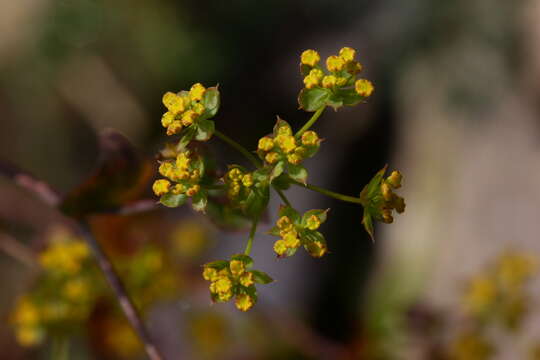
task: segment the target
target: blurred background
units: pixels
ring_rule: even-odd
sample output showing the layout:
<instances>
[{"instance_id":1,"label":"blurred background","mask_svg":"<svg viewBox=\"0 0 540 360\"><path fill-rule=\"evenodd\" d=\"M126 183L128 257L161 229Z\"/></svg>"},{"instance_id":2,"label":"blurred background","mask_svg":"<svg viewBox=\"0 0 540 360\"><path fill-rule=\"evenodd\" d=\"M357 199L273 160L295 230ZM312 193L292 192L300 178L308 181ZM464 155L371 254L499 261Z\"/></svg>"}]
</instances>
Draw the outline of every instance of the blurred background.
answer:
<instances>
[{"instance_id":1,"label":"blurred background","mask_svg":"<svg viewBox=\"0 0 540 360\"><path fill-rule=\"evenodd\" d=\"M280 261L271 252L275 238L265 235L276 215L280 200L273 197L267 222L262 225L252 253L256 266L278 281L259 288L259 302L248 314L236 311L233 304L211 304L206 283L200 276L201 264L242 251L247 237L246 231L224 232L186 207L173 210L162 208L133 215L104 215L91 219L92 228L136 294L152 334L168 359L540 359L540 291L533 271L540 252L540 189L540 126L540 1L361 1L180 1L18 0L0 4L0 158L25 169L65 194L86 180L99 161L99 132L110 127L126 136L143 158L152 160L166 139L161 123L163 92L185 90L198 81L209 87L219 83L222 102L215 126L251 150L259 137L269 133L277 114L298 129L310 116L298 110L297 94L303 86L297 63L303 49L317 49L324 59L346 45L357 49L357 58L364 66L363 76L373 82L376 90L367 104L325 113L315 128L325 140L317 157L306 162L312 183L354 196L384 164L403 173L407 211L392 224L378 226L374 243L361 227L361 207L338 202L297 187L286 192L297 209L331 208L329 219L322 227L331 252L322 259L312 259L304 252ZM35 258L48 249L54 237L76 241L59 213L5 178L0 178L0 275L2 291L0 298L0 359L48 359L55 350L55 337L69 338L69 359L143 359L142 349L119 312L105 283L93 289L92 307L65 325L33 335L17 333L13 314L27 293L54 297L56 284L35 267ZM220 165L246 161L215 137L208 146Z\"/></svg>"}]
</instances>

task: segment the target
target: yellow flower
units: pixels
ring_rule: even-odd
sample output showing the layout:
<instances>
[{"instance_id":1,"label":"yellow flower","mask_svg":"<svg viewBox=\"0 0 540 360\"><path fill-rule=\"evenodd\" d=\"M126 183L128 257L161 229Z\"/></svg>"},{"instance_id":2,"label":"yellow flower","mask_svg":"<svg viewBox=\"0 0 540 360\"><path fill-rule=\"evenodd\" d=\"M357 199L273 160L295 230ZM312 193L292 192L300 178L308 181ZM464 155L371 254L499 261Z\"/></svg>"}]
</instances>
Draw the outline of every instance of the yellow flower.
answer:
<instances>
[{"instance_id":1,"label":"yellow flower","mask_svg":"<svg viewBox=\"0 0 540 360\"><path fill-rule=\"evenodd\" d=\"M200 185L196 184L198 185L194 185L186 191L186 195L191 197L197 194L200 190Z\"/></svg>"},{"instance_id":2,"label":"yellow flower","mask_svg":"<svg viewBox=\"0 0 540 360\"><path fill-rule=\"evenodd\" d=\"M63 288L63 292L64 296L70 300L75 301L83 301L87 299L89 294L89 286L88 282L83 279L76 279L70 280L65 284Z\"/></svg>"},{"instance_id":3,"label":"yellow flower","mask_svg":"<svg viewBox=\"0 0 540 360\"><path fill-rule=\"evenodd\" d=\"M165 162L161 163L158 170L161 175L166 177L170 177L173 171L173 167L172 163L168 162Z\"/></svg>"},{"instance_id":4,"label":"yellow flower","mask_svg":"<svg viewBox=\"0 0 540 360\"><path fill-rule=\"evenodd\" d=\"M206 92L206 88L201 84L199 83L195 83L191 88L189 93L190 95L191 100L196 101L201 101L205 92Z\"/></svg>"},{"instance_id":5,"label":"yellow flower","mask_svg":"<svg viewBox=\"0 0 540 360\"><path fill-rule=\"evenodd\" d=\"M181 119L183 125L186 126L186 127L191 125L198 116L198 115L195 111L190 109L183 113Z\"/></svg>"},{"instance_id":6,"label":"yellow flower","mask_svg":"<svg viewBox=\"0 0 540 360\"><path fill-rule=\"evenodd\" d=\"M240 276L239 280L240 284L246 287L248 287L254 284L253 275L253 273L251 272L245 272Z\"/></svg>"},{"instance_id":7,"label":"yellow flower","mask_svg":"<svg viewBox=\"0 0 540 360\"><path fill-rule=\"evenodd\" d=\"M337 81L337 78L333 75L327 75L329 76L325 76L322 80L322 86L325 88L332 88L336 85Z\"/></svg>"},{"instance_id":8,"label":"yellow flower","mask_svg":"<svg viewBox=\"0 0 540 360\"><path fill-rule=\"evenodd\" d=\"M218 273L216 269L209 267L204 267L203 274L203 278L208 281L213 281L217 280L218 276Z\"/></svg>"},{"instance_id":9,"label":"yellow flower","mask_svg":"<svg viewBox=\"0 0 540 360\"><path fill-rule=\"evenodd\" d=\"M285 153L289 153L291 152L297 147L295 138L291 135L278 135L275 140L275 141L278 145Z\"/></svg>"},{"instance_id":10,"label":"yellow flower","mask_svg":"<svg viewBox=\"0 0 540 360\"><path fill-rule=\"evenodd\" d=\"M242 171L240 169L236 168L231 168L233 169L229 170L228 175L229 179L235 181L239 181L243 175Z\"/></svg>"},{"instance_id":11,"label":"yellow flower","mask_svg":"<svg viewBox=\"0 0 540 360\"><path fill-rule=\"evenodd\" d=\"M231 290L232 286L232 283L229 278L225 277L220 277L215 283L214 281L215 287L215 289L217 293L227 293Z\"/></svg>"},{"instance_id":12,"label":"yellow flower","mask_svg":"<svg viewBox=\"0 0 540 360\"><path fill-rule=\"evenodd\" d=\"M253 300L249 295L245 294L241 294L236 296L236 299L235 304L238 309L242 311L247 311L254 305L254 301Z\"/></svg>"},{"instance_id":13,"label":"yellow flower","mask_svg":"<svg viewBox=\"0 0 540 360\"><path fill-rule=\"evenodd\" d=\"M315 132L310 130L303 133L301 138L302 144L308 146L312 146L317 145L319 141L319 137L318 136Z\"/></svg>"},{"instance_id":14,"label":"yellow flower","mask_svg":"<svg viewBox=\"0 0 540 360\"><path fill-rule=\"evenodd\" d=\"M302 161L302 158L296 154L295 153L287 156L287 158L288 162L292 164L297 165Z\"/></svg>"},{"instance_id":15,"label":"yellow flower","mask_svg":"<svg viewBox=\"0 0 540 360\"><path fill-rule=\"evenodd\" d=\"M171 184L168 180L162 179L155 181L152 188L156 196L161 196L169 192Z\"/></svg>"},{"instance_id":16,"label":"yellow flower","mask_svg":"<svg viewBox=\"0 0 540 360\"><path fill-rule=\"evenodd\" d=\"M242 177L242 182L243 186L247 187L251 187L253 184L253 176L251 174L247 174Z\"/></svg>"},{"instance_id":17,"label":"yellow flower","mask_svg":"<svg viewBox=\"0 0 540 360\"><path fill-rule=\"evenodd\" d=\"M369 97L373 92L374 91L374 87L372 83L368 80L364 79L360 79L355 82L355 89L357 93L361 96L365 97Z\"/></svg>"},{"instance_id":18,"label":"yellow flower","mask_svg":"<svg viewBox=\"0 0 540 360\"><path fill-rule=\"evenodd\" d=\"M185 107L185 105L183 99L179 96L171 92L166 92L168 93L165 93L162 99L163 103L167 108L168 110L174 114L180 113L180 112L184 111Z\"/></svg>"},{"instance_id":19,"label":"yellow flower","mask_svg":"<svg viewBox=\"0 0 540 360\"><path fill-rule=\"evenodd\" d=\"M311 66L315 66L320 60L320 56L317 51L313 50L305 50L301 55L301 63L305 65Z\"/></svg>"},{"instance_id":20,"label":"yellow flower","mask_svg":"<svg viewBox=\"0 0 540 360\"><path fill-rule=\"evenodd\" d=\"M219 301L224 302L228 301L232 298L233 294L230 290L229 292L219 293L218 296Z\"/></svg>"},{"instance_id":21,"label":"yellow flower","mask_svg":"<svg viewBox=\"0 0 540 360\"><path fill-rule=\"evenodd\" d=\"M315 230L318 229L321 223L319 219L316 215L312 215L312 216L308 218L306 224L307 228L311 230Z\"/></svg>"},{"instance_id":22,"label":"yellow flower","mask_svg":"<svg viewBox=\"0 0 540 360\"><path fill-rule=\"evenodd\" d=\"M329 71L333 72L340 71L344 68L345 64L345 62L341 57L335 56L331 56L327 58L326 64Z\"/></svg>"},{"instance_id":23,"label":"yellow flower","mask_svg":"<svg viewBox=\"0 0 540 360\"><path fill-rule=\"evenodd\" d=\"M385 182L384 181L381 185L381 190L384 200L389 201L391 201L393 193L392 192L389 184Z\"/></svg>"},{"instance_id":24,"label":"yellow flower","mask_svg":"<svg viewBox=\"0 0 540 360\"><path fill-rule=\"evenodd\" d=\"M37 326L23 326L21 327L17 327L15 333L16 338L18 343L22 346L27 347L38 345L42 343L45 337L44 330Z\"/></svg>"},{"instance_id":25,"label":"yellow flower","mask_svg":"<svg viewBox=\"0 0 540 360\"><path fill-rule=\"evenodd\" d=\"M35 304L31 300L26 297L22 297L22 298L18 300L17 305L14 311L13 318L13 322L18 325L33 325L38 323L40 319L39 318L39 312Z\"/></svg>"},{"instance_id":26,"label":"yellow flower","mask_svg":"<svg viewBox=\"0 0 540 360\"><path fill-rule=\"evenodd\" d=\"M287 248L296 248L300 246L300 240L296 231L295 230L291 230L284 235L283 238L284 243Z\"/></svg>"},{"instance_id":27,"label":"yellow flower","mask_svg":"<svg viewBox=\"0 0 540 360\"><path fill-rule=\"evenodd\" d=\"M279 229L284 230L292 230L292 227L293 225L290 218L286 216L283 216L279 218L276 224Z\"/></svg>"},{"instance_id":28,"label":"yellow flower","mask_svg":"<svg viewBox=\"0 0 540 360\"><path fill-rule=\"evenodd\" d=\"M482 312L486 310L489 306L493 304L496 299L497 295L497 291L496 286L494 280L487 276L479 275L471 281L469 288L465 296L464 303L467 308L474 312Z\"/></svg>"},{"instance_id":29,"label":"yellow flower","mask_svg":"<svg viewBox=\"0 0 540 360\"><path fill-rule=\"evenodd\" d=\"M258 149L265 151L269 151L274 147L274 143L272 139L270 137L266 137L266 136L262 138L261 138L258 143Z\"/></svg>"},{"instance_id":30,"label":"yellow flower","mask_svg":"<svg viewBox=\"0 0 540 360\"><path fill-rule=\"evenodd\" d=\"M383 222L388 224L392 223L394 219L393 218L391 209L388 209L386 208L382 210L382 218Z\"/></svg>"},{"instance_id":31,"label":"yellow flower","mask_svg":"<svg viewBox=\"0 0 540 360\"><path fill-rule=\"evenodd\" d=\"M188 153L184 152L179 154L178 154L176 158L176 165L179 170L187 170L190 164L190 158Z\"/></svg>"},{"instance_id":32,"label":"yellow flower","mask_svg":"<svg viewBox=\"0 0 540 360\"><path fill-rule=\"evenodd\" d=\"M286 245L284 240L279 240L274 243L273 249L278 256L283 256L288 249Z\"/></svg>"},{"instance_id":33,"label":"yellow flower","mask_svg":"<svg viewBox=\"0 0 540 360\"><path fill-rule=\"evenodd\" d=\"M232 275L236 277L240 276L245 270L245 266L243 262L239 260L232 260L229 265Z\"/></svg>"},{"instance_id":34,"label":"yellow flower","mask_svg":"<svg viewBox=\"0 0 540 360\"><path fill-rule=\"evenodd\" d=\"M336 84L339 86L343 86L347 83L347 79L343 77L338 77L336 80Z\"/></svg>"},{"instance_id":35,"label":"yellow flower","mask_svg":"<svg viewBox=\"0 0 540 360\"><path fill-rule=\"evenodd\" d=\"M205 109L204 105L201 103L195 103L192 108L194 112L198 115L202 115L204 113Z\"/></svg>"},{"instance_id":36,"label":"yellow flower","mask_svg":"<svg viewBox=\"0 0 540 360\"><path fill-rule=\"evenodd\" d=\"M166 128L171 125L171 123L175 120L175 116L172 112L168 111L169 112L164 113L161 120L162 126Z\"/></svg>"},{"instance_id":37,"label":"yellow flower","mask_svg":"<svg viewBox=\"0 0 540 360\"><path fill-rule=\"evenodd\" d=\"M278 153L274 152L269 152L265 157L266 162L269 162L267 163L272 164L276 162L279 158L279 157Z\"/></svg>"},{"instance_id":38,"label":"yellow flower","mask_svg":"<svg viewBox=\"0 0 540 360\"><path fill-rule=\"evenodd\" d=\"M277 130L277 135L284 135L288 136L292 135L292 129L287 125L281 125Z\"/></svg>"},{"instance_id":39,"label":"yellow flower","mask_svg":"<svg viewBox=\"0 0 540 360\"><path fill-rule=\"evenodd\" d=\"M318 241L313 241L315 242L311 242L306 245L306 249L311 256L317 258L319 258L325 255L327 251L327 248L322 242Z\"/></svg>"},{"instance_id":40,"label":"yellow flower","mask_svg":"<svg viewBox=\"0 0 540 360\"><path fill-rule=\"evenodd\" d=\"M339 52L339 56L346 62L348 62L353 61L356 53L356 50L349 47L343 47Z\"/></svg>"},{"instance_id":41,"label":"yellow flower","mask_svg":"<svg viewBox=\"0 0 540 360\"><path fill-rule=\"evenodd\" d=\"M387 181L393 188L397 189L401 187L402 176L400 172L396 170L394 170L387 179Z\"/></svg>"},{"instance_id":42,"label":"yellow flower","mask_svg":"<svg viewBox=\"0 0 540 360\"><path fill-rule=\"evenodd\" d=\"M182 125L181 121L177 120L174 120L167 128L167 135L171 136L172 135L178 134L182 129Z\"/></svg>"}]
</instances>

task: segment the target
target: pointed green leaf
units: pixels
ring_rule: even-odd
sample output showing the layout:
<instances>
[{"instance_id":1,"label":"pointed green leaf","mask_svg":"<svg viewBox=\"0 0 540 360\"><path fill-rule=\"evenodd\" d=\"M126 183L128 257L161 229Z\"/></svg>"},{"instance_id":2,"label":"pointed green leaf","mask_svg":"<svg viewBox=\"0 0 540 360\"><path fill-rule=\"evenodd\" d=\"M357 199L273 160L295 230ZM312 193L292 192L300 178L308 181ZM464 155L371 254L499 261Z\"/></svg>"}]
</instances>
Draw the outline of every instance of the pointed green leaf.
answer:
<instances>
[{"instance_id":1,"label":"pointed green leaf","mask_svg":"<svg viewBox=\"0 0 540 360\"><path fill-rule=\"evenodd\" d=\"M212 87L207 89L203 96L202 103L205 107L205 111L202 116L204 119L208 119L214 117L218 111L220 104L220 95L217 87Z\"/></svg>"},{"instance_id":2,"label":"pointed green leaf","mask_svg":"<svg viewBox=\"0 0 540 360\"><path fill-rule=\"evenodd\" d=\"M197 132L195 136L195 139L199 141L205 141L209 140L212 136L215 130L215 125L214 121L208 120L200 120L197 124Z\"/></svg>"},{"instance_id":3,"label":"pointed green leaf","mask_svg":"<svg viewBox=\"0 0 540 360\"><path fill-rule=\"evenodd\" d=\"M270 182L272 183L274 179L278 177L283 173L285 166L285 162L283 161L279 161L273 168L270 174Z\"/></svg>"},{"instance_id":4,"label":"pointed green leaf","mask_svg":"<svg viewBox=\"0 0 540 360\"><path fill-rule=\"evenodd\" d=\"M180 149L186 149L189 144L194 137L197 131L193 124L191 125L182 132L182 136L179 142L178 147Z\"/></svg>"},{"instance_id":5,"label":"pointed green leaf","mask_svg":"<svg viewBox=\"0 0 540 360\"><path fill-rule=\"evenodd\" d=\"M229 262L224 260L218 260L205 264L204 266L206 267L213 268L217 270L220 270L229 266Z\"/></svg>"},{"instance_id":6,"label":"pointed green leaf","mask_svg":"<svg viewBox=\"0 0 540 360\"><path fill-rule=\"evenodd\" d=\"M310 89L303 88L299 94L298 101L301 109L310 112L314 112L320 109L321 107L326 106L327 101L331 94L330 90L324 88L317 87Z\"/></svg>"},{"instance_id":7,"label":"pointed green leaf","mask_svg":"<svg viewBox=\"0 0 540 360\"><path fill-rule=\"evenodd\" d=\"M292 129L289 123L277 116L277 120L276 123L273 128L273 135L276 136L278 135L278 130L283 127L288 129L288 133L289 131L292 135Z\"/></svg>"},{"instance_id":8,"label":"pointed green leaf","mask_svg":"<svg viewBox=\"0 0 540 360\"><path fill-rule=\"evenodd\" d=\"M187 198L186 194L181 194L175 195L171 193L170 193L163 195L160 199L160 203L168 207L173 208L178 207L182 205L186 202Z\"/></svg>"},{"instance_id":9,"label":"pointed green leaf","mask_svg":"<svg viewBox=\"0 0 540 360\"><path fill-rule=\"evenodd\" d=\"M370 213L366 210L364 210L364 216L363 214L362 225L363 223L365 229L368 233L373 241L374 239L374 230L372 217Z\"/></svg>"},{"instance_id":10,"label":"pointed green leaf","mask_svg":"<svg viewBox=\"0 0 540 360\"><path fill-rule=\"evenodd\" d=\"M303 216L302 219L302 226L306 226L307 222L308 219L312 216L316 216L319 220L321 224L325 222L327 218L327 214L329 210L329 209L324 210L322 209L315 209L307 211Z\"/></svg>"},{"instance_id":11,"label":"pointed green leaf","mask_svg":"<svg viewBox=\"0 0 540 360\"><path fill-rule=\"evenodd\" d=\"M306 184L308 175L307 171L303 166L299 165L288 164L288 172L290 177L295 180L304 184Z\"/></svg>"},{"instance_id":12,"label":"pointed green leaf","mask_svg":"<svg viewBox=\"0 0 540 360\"><path fill-rule=\"evenodd\" d=\"M274 280L269 275L264 272L256 270L254 270L250 272L253 273L254 279L255 282L261 284L268 284L273 282Z\"/></svg>"}]
</instances>

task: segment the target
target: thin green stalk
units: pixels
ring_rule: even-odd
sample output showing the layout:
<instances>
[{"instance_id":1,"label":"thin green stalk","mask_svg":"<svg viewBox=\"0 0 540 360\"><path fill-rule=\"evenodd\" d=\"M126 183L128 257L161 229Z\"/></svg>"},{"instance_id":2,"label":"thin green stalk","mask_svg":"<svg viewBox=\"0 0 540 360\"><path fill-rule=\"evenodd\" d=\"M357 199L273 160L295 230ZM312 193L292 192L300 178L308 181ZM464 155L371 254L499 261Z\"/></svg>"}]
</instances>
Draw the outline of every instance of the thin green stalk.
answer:
<instances>
[{"instance_id":1,"label":"thin green stalk","mask_svg":"<svg viewBox=\"0 0 540 360\"><path fill-rule=\"evenodd\" d=\"M324 107L319 108L313 115L304 125L295 135L296 138L298 138L314 124L318 119L324 110L325 110L326 106L322 106Z\"/></svg>"},{"instance_id":2,"label":"thin green stalk","mask_svg":"<svg viewBox=\"0 0 540 360\"><path fill-rule=\"evenodd\" d=\"M69 358L69 341L67 337L63 336L59 336L52 339L51 352L51 360L68 360Z\"/></svg>"},{"instance_id":3,"label":"thin green stalk","mask_svg":"<svg viewBox=\"0 0 540 360\"><path fill-rule=\"evenodd\" d=\"M253 221L249 236L248 242L247 243L246 248L244 252L245 255L249 255L251 251L253 243L254 238L256 231L259 219L258 215Z\"/></svg>"},{"instance_id":4,"label":"thin green stalk","mask_svg":"<svg viewBox=\"0 0 540 360\"><path fill-rule=\"evenodd\" d=\"M287 206L292 207L291 204L285 195L283 191L278 188L274 186L273 187L274 189L278 194L282 200Z\"/></svg>"},{"instance_id":5,"label":"thin green stalk","mask_svg":"<svg viewBox=\"0 0 540 360\"><path fill-rule=\"evenodd\" d=\"M215 130L215 135L244 155L254 166L258 168L262 166L259 160L250 152L244 147L240 144L226 135L222 133L218 130Z\"/></svg>"},{"instance_id":6,"label":"thin green stalk","mask_svg":"<svg viewBox=\"0 0 540 360\"><path fill-rule=\"evenodd\" d=\"M363 205L363 201L359 198L346 195L331 191L311 184L304 184L300 182L291 179L291 183L308 189L339 200L346 202L354 203L358 204Z\"/></svg>"}]
</instances>

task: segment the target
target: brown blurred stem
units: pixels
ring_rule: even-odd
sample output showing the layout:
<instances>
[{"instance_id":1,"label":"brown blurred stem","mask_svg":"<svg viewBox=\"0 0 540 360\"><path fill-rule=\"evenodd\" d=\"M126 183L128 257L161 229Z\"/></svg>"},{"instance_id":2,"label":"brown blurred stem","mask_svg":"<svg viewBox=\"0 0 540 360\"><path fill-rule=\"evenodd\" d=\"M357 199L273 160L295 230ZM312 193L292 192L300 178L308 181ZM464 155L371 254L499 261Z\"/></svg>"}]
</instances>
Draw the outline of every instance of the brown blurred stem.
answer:
<instances>
[{"instance_id":1,"label":"brown blurred stem","mask_svg":"<svg viewBox=\"0 0 540 360\"><path fill-rule=\"evenodd\" d=\"M91 233L89 226L85 223L81 223L80 228L81 234L93 250L99 266L101 269L115 294L123 312L143 343L148 357L152 360L164 360L164 358L160 353L152 340L148 331L140 315L134 305L127 292L125 287L114 268L110 260L98 242Z\"/></svg>"}]
</instances>

